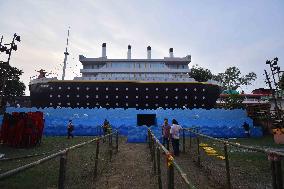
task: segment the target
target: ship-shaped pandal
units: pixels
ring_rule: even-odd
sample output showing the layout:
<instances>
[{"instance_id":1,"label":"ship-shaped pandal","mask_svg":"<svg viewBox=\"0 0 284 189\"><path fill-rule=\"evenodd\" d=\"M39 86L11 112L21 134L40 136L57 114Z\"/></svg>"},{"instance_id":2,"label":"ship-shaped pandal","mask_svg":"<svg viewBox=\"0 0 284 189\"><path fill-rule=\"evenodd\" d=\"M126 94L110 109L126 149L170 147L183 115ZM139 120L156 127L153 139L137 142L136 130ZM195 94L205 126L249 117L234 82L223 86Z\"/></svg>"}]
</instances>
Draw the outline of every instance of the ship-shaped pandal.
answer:
<instances>
[{"instance_id":1,"label":"ship-shaped pandal","mask_svg":"<svg viewBox=\"0 0 284 189\"><path fill-rule=\"evenodd\" d=\"M40 70L40 76L36 79L30 81L31 106L36 107L68 107L77 108L81 107L88 108L127 108L146 109L169 108L190 108L188 109L199 108L210 109L215 107L216 101L220 94L220 87L215 81L199 82L189 77L190 70L188 65L191 61L190 55L181 58L173 56L173 48L169 48L169 56L162 59L151 59L151 47L147 46L147 58L143 59L131 59L131 46L128 44L127 59L108 59L106 53L106 43L102 43L102 56L97 58L87 58L83 55L79 55L79 60L82 64L84 68L80 70L82 77L76 77L72 80L64 80L67 56L69 54L66 47L63 71L62 80L55 78L46 78L44 70Z\"/></svg>"}]
</instances>

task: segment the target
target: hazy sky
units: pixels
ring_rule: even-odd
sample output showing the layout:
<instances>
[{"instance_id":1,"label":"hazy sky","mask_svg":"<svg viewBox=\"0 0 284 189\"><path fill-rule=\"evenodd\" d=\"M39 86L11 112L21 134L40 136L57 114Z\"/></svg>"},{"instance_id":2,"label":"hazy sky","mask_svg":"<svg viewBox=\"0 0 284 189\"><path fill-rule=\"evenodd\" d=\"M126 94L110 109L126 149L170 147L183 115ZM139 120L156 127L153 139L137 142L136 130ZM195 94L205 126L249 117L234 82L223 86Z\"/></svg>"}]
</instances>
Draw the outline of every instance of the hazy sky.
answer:
<instances>
[{"instance_id":1,"label":"hazy sky","mask_svg":"<svg viewBox=\"0 0 284 189\"><path fill-rule=\"evenodd\" d=\"M229 66L238 66L244 74L251 71L257 72L258 78L254 85L243 89L249 92L254 88L265 87L263 74L266 67L265 61L279 56L279 64L283 71L284 65L284 0L278 0L205 0L201 1L179 0L86 0L79 1L47 0L0 0L0 35L4 35L4 42L10 42L14 33L20 34L22 41L18 45L18 51L12 53L11 65L19 68L24 71L22 79L27 85L31 77L37 74L35 70L42 68L48 71L56 72L61 77L67 31L68 27L71 26L70 39L70 55L68 60L67 79L71 79L78 74L81 66L77 56L81 54L87 57L101 57L101 46L102 42L107 42L107 58L126 58L127 45L132 44L132 58L145 58L147 45L152 46L152 58L162 58L168 55L168 48L173 47L175 56L185 56L189 54L193 57L191 65L196 64L209 69L214 73L222 72ZM1 54L0 59L5 61L6 57ZM29 94L28 85L25 93Z\"/></svg>"}]
</instances>

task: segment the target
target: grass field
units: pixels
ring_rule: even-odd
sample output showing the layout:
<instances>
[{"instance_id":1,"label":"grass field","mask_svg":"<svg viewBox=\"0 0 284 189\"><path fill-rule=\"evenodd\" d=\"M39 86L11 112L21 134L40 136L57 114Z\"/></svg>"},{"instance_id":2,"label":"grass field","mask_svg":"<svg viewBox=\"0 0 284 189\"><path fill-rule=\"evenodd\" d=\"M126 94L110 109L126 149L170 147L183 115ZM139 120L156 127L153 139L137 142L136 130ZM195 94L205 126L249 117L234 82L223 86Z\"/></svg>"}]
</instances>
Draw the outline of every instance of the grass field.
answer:
<instances>
[{"instance_id":1,"label":"grass field","mask_svg":"<svg viewBox=\"0 0 284 189\"><path fill-rule=\"evenodd\" d=\"M95 155L96 147L96 143L92 143L68 152L67 159L66 182L67 188L88 188L92 185L93 179ZM51 160L4 180L0 180L0 188L57 188L59 167L59 157ZM65 137L44 137L41 145L33 148L25 149L10 148L2 145L0 153L4 153L7 158L17 157L25 155L47 152L51 154L70 146L89 140L94 137L76 137L73 139L68 139ZM15 168L45 157L46 155L24 159L20 159L0 162L0 173L2 173ZM99 173L105 168L108 163L108 142L100 143L99 168Z\"/></svg>"},{"instance_id":2,"label":"grass field","mask_svg":"<svg viewBox=\"0 0 284 189\"><path fill-rule=\"evenodd\" d=\"M270 163L268 160L267 154L239 148L230 146L229 145L228 150L230 168L231 180L233 188L271 188L271 174ZM227 184L226 183L225 161L209 155L201 148L201 163L203 167L205 167L212 176L216 180L223 184ZM252 138L230 139L230 141L246 145L259 147L261 148L278 149L276 150L283 149L284 145L275 144L272 136L266 136L258 138ZM224 147L221 143L207 139L201 138L199 142L204 143L213 148L217 151L218 155L224 155ZM192 147L193 156L196 156L196 141L197 140L193 139ZM282 163L282 173L284 169L283 162ZM187 145L189 142L187 138Z\"/></svg>"}]
</instances>

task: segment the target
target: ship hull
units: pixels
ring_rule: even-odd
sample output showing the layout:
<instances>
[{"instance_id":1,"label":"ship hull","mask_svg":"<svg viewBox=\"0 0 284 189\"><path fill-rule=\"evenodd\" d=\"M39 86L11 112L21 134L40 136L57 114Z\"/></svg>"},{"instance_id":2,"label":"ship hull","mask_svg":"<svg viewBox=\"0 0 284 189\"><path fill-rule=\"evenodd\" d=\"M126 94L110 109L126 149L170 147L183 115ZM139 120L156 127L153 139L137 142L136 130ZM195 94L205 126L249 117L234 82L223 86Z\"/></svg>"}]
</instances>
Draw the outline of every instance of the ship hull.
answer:
<instances>
[{"instance_id":1,"label":"ship hull","mask_svg":"<svg viewBox=\"0 0 284 189\"><path fill-rule=\"evenodd\" d=\"M196 82L141 82L119 81L68 81L51 81L53 82L39 83L30 85L31 106L36 107L65 107L78 108L82 107L87 108L126 108L147 109L168 108L187 108L191 109L196 108L210 109L215 107L217 98L219 97L220 89L218 85Z\"/></svg>"}]
</instances>

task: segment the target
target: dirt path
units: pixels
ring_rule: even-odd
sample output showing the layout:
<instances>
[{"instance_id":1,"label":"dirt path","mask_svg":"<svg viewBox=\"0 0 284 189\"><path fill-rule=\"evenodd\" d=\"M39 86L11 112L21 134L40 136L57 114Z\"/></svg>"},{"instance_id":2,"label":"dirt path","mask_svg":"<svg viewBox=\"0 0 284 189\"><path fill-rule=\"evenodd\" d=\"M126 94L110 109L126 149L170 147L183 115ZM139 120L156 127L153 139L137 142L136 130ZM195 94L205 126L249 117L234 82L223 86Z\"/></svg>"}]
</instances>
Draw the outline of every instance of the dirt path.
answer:
<instances>
[{"instance_id":1,"label":"dirt path","mask_svg":"<svg viewBox=\"0 0 284 189\"><path fill-rule=\"evenodd\" d=\"M153 171L152 171L150 158L148 146L146 144L142 144L126 143L124 140L120 145L118 154L115 154L110 166L98 179L95 183L94 188L99 189L143 189L147 188L148 189L157 188L156 179L153 179Z\"/></svg>"}]
</instances>

